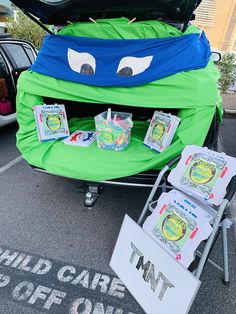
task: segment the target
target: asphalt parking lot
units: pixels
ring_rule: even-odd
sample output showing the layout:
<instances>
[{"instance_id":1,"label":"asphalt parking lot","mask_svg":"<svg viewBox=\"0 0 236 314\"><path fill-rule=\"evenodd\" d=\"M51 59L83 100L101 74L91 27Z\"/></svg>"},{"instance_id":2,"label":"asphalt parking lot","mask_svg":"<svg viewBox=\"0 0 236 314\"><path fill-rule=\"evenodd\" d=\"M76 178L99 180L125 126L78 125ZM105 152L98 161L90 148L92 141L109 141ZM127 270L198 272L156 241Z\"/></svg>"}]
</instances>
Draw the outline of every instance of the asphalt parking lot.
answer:
<instances>
[{"instance_id":1,"label":"asphalt parking lot","mask_svg":"<svg viewBox=\"0 0 236 314\"><path fill-rule=\"evenodd\" d=\"M74 313L113 314L144 313L122 284L117 282L116 276L108 265L124 215L126 212L136 221L147 197L149 190L130 188L112 187L106 187L104 194L100 197L92 210L85 209L83 205L84 200L83 194L78 192L80 182L73 180L44 174L32 170L25 161L18 158L20 154L15 146L15 134L18 126L14 124L0 129L0 253L5 252L6 256L5 264L0 259L0 313L9 314L16 313L20 314L35 313ZM234 225L229 232L230 286L224 286L221 282L221 273L211 265L207 265L201 278L202 284L189 314L199 313L214 314L220 313L229 314L235 313L236 299L236 243L235 238L236 230ZM236 158L236 146L235 142L236 126L236 119L232 117L224 118L221 128L219 149ZM221 244L220 238L211 256L222 265ZM231 202L230 213L231 219L235 222L236 198ZM63 269L70 270L71 278L65 281L59 271ZM75 306L86 301L90 312ZM42 267L51 267L51 272L43 274ZM120 288L114 290L115 282ZM81 278L77 277L81 273Z\"/></svg>"}]
</instances>

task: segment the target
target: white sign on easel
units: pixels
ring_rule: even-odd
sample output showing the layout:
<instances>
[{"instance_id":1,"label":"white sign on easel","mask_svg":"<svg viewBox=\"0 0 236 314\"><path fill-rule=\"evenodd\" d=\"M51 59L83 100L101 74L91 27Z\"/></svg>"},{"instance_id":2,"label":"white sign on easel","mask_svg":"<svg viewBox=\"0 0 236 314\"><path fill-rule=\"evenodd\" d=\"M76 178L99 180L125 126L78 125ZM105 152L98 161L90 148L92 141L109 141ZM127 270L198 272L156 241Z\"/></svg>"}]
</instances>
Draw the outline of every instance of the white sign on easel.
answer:
<instances>
[{"instance_id":1,"label":"white sign on easel","mask_svg":"<svg viewBox=\"0 0 236 314\"><path fill-rule=\"evenodd\" d=\"M200 285L200 281L190 273L187 269L182 266L171 256L148 236L142 228L127 215L125 216L115 248L110 263L111 267L123 282L131 293L147 314L171 314L169 313L181 314L188 313Z\"/></svg>"}]
</instances>

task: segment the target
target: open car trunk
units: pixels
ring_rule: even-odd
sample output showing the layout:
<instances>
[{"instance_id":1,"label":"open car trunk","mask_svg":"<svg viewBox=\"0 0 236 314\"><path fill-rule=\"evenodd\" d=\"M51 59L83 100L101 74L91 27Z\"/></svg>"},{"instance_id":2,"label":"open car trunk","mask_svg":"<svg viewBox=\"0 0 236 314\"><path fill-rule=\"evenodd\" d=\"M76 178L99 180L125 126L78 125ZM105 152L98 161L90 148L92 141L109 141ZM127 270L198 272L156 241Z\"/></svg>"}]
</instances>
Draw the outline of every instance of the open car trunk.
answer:
<instances>
[{"instance_id":1,"label":"open car trunk","mask_svg":"<svg viewBox=\"0 0 236 314\"><path fill-rule=\"evenodd\" d=\"M168 23L174 23L183 24L185 28L192 17L193 19L193 13L197 6L200 4L201 0L145 0L147 1L139 0L112 0L114 1L102 0L98 1L92 0L42 0L35 0L31 1L23 0L14 0L12 2L24 11L37 17L45 24L64 24L68 21L72 22L79 21L87 21L89 17L94 19L103 18L115 18L124 16L131 19L135 18L141 20L159 19Z\"/></svg>"},{"instance_id":2,"label":"open car trunk","mask_svg":"<svg viewBox=\"0 0 236 314\"><path fill-rule=\"evenodd\" d=\"M181 153L185 145L190 144L203 145L213 121L220 116L220 99L217 89L218 72L211 60L205 68L179 73L142 85L130 87L108 86L95 86L72 82L44 75L31 70L22 74L19 80L17 103L19 130L17 134L17 145L23 156L30 165L45 170L50 173L82 180L99 182L138 177L144 178L143 172L156 173L170 160ZM65 144L61 141L39 142L33 112L33 106L45 103L58 102L64 104L69 118L69 125L71 133L77 129L86 130L95 130L94 116L110 107L114 110L133 113L134 126L132 129L130 145L122 152L109 151L97 148L96 143L86 148L74 147ZM88 20L94 12L98 12L96 4L92 5L90 10L83 11L82 0L80 6L76 7L77 13L86 11L86 22L80 22L67 25L60 30L57 36L75 36L91 38L112 39L129 39L172 38L201 32L194 26L189 26L185 32L168 24L155 20L136 21L130 24L128 18L120 18L100 19L93 22ZM143 142L151 118L155 110L160 110L178 115L181 120L172 144L160 154L146 147ZM172 22L186 23L189 19L199 1L152 1L158 10L160 19L162 19L160 12L166 12L165 18L173 16ZM74 1L69 1L64 13L58 14L60 3L53 4L48 1L32 1L32 6L24 1L13 1L20 6L24 4L24 8L45 22L54 21L60 23L60 17L64 16L63 21L69 17L70 5ZM102 4L105 12L109 12L108 16L112 16L112 12L120 15L114 5L113 12L105 0ZM138 1L137 8L140 14L145 5ZM118 0L116 4L122 4L122 8L128 9L126 5ZM173 14L177 9L182 13L178 16ZM216 122L213 127L213 133L216 133ZM48 13L42 6L47 4ZM128 2L133 6L135 11L135 2ZM55 10L52 9L55 4Z\"/></svg>"}]
</instances>

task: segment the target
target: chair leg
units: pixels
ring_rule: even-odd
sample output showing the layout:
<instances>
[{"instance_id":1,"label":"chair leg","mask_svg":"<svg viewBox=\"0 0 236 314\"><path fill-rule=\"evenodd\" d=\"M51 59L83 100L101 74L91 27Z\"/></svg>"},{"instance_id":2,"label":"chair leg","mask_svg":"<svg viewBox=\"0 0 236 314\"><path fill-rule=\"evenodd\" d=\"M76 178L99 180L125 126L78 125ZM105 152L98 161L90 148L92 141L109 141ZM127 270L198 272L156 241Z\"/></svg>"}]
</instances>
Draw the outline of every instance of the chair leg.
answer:
<instances>
[{"instance_id":1,"label":"chair leg","mask_svg":"<svg viewBox=\"0 0 236 314\"><path fill-rule=\"evenodd\" d=\"M226 199L224 199L220 206L218 210L218 214L214 221L213 228L212 232L206 243L205 247L196 272L196 276L199 280L200 277L206 262L209 255L209 253L211 249L220 226L220 222L222 218L224 211L228 204L228 200ZM227 250L226 248L226 252L227 254ZM227 263L227 259L226 257L226 261Z\"/></svg>"},{"instance_id":2,"label":"chair leg","mask_svg":"<svg viewBox=\"0 0 236 314\"><path fill-rule=\"evenodd\" d=\"M148 211L150 202L152 201L155 194L159 186L164 175L169 169L168 165L167 167L166 165L160 172L157 178L151 191L143 209L138 221L138 223L140 226L142 222L147 211Z\"/></svg>"},{"instance_id":3,"label":"chair leg","mask_svg":"<svg viewBox=\"0 0 236 314\"><path fill-rule=\"evenodd\" d=\"M228 256L228 251L227 234L227 221L225 218L222 222L221 226L222 230L222 236L223 250L223 254L224 272L224 276L223 283L227 285L228 283L229 285L229 273Z\"/></svg>"}]
</instances>

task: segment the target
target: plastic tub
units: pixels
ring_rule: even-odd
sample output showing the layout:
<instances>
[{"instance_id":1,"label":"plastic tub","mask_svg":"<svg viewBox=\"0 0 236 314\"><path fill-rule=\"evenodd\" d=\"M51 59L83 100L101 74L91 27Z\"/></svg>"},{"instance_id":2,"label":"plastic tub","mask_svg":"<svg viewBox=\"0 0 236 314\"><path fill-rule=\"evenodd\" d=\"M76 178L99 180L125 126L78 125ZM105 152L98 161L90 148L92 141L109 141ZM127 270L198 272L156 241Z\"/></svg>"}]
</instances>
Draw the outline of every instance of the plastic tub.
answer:
<instances>
[{"instance_id":1,"label":"plastic tub","mask_svg":"<svg viewBox=\"0 0 236 314\"><path fill-rule=\"evenodd\" d=\"M97 147L109 150L120 151L124 150L128 145L130 141L131 129L133 125L132 118L132 114L123 112L113 112L108 109L108 111L103 112L95 117L96 133L97 143Z\"/></svg>"}]
</instances>

